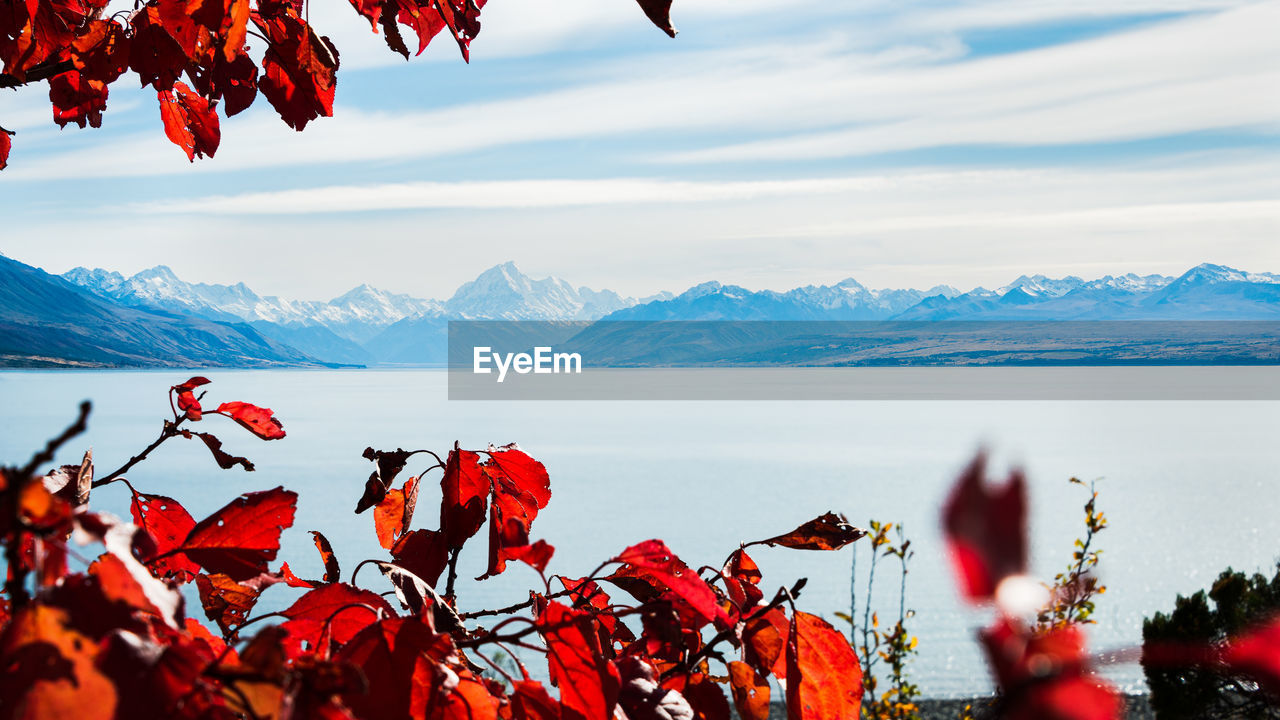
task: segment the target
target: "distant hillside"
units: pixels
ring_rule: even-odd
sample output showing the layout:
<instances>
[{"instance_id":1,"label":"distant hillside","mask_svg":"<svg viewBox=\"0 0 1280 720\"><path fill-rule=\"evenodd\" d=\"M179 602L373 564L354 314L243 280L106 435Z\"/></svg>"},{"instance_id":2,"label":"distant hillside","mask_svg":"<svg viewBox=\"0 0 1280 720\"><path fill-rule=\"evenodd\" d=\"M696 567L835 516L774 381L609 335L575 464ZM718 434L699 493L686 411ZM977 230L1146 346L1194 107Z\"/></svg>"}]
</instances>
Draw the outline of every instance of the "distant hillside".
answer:
<instances>
[{"instance_id":1,"label":"distant hillside","mask_svg":"<svg viewBox=\"0 0 1280 720\"><path fill-rule=\"evenodd\" d=\"M235 367L291 367L320 365L316 359L293 348L267 338L245 323L220 322L122 306L104 299L65 280L0 255L0 364L8 366L111 366L146 367L216 366Z\"/></svg>"}]
</instances>

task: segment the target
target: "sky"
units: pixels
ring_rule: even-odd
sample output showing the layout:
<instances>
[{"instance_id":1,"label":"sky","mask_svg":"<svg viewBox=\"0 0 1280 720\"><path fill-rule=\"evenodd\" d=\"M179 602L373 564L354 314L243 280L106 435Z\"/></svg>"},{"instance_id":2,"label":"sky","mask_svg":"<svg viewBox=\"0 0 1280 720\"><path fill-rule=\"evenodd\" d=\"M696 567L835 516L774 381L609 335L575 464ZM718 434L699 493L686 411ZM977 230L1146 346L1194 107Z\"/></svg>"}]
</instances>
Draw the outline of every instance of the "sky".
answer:
<instances>
[{"instance_id":1,"label":"sky","mask_svg":"<svg viewBox=\"0 0 1280 720\"><path fill-rule=\"evenodd\" d=\"M633 0L492 0L467 65L447 36L406 64L345 1L314 0L310 20L342 53L334 117L318 119L299 134L286 126L261 96L251 110L224 121L217 156L192 163L164 137L154 92L135 89L128 75L112 87L102 129L56 128L43 85L0 94L0 125L17 131L8 169L0 173L0 253L57 273L79 265L131 272L164 263L187 281L246 283L261 294L326 300L362 283L422 297L444 297L486 268L511 259L527 273L640 296L710 280L778 290L854 277L870 287L1002 286L1023 273L1092 277L1129 272L1176 274L1205 261L1256 271L1280 271L1280 1L1178 0L674 0L675 40L650 25Z\"/></svg>"}]
</instances>

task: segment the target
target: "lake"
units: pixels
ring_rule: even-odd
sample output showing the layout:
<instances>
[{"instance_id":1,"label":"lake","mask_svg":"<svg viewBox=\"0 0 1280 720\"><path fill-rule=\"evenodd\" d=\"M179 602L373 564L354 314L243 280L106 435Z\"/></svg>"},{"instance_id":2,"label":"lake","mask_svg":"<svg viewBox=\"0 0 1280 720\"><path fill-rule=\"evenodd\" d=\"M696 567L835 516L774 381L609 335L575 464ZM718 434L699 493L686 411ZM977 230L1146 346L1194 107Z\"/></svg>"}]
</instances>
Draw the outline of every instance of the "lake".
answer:
<instances>
[{"instance_id":1,"label":"lake","mask_svg":"<svg viewBox=\"0 0 1280 720\"><path fill-rule=\"evenodd\" d=\"M282 485L300 493L297 522L284 536L282 556L303 577L323 572L307 530L322 530L334 544L346 576L361 558L385 556L374 537L371 514L352 514L371 465L359 456L365 447L448 450L457 439L465 449L516 441L550 471L553 498L532 529L558 549L548 571L577 577L635 541L661 537L691 566L718 565L738 543L779 534L829 509L846 514L858 526L872 518L903 523L916 551L906 593L921 651L912 672L927 697L961 696L988 689L987 671L972 637L986 615L964 608L955 594L938 528L938 508L953 480L981 445L991 449L993 473L1021 464L1031 478L1034 573L1047 579L1066 567L1082 521L1083 489L1066 483L1068 478L1099 479L1100 506L1113 525L1098 537L1107 594L1100 597L1090 647L1104 651L1137 644L1144 615L1171 608L1175 597L1205 587L1225 567L1273 572L1280 550L1280 495L1274 486L1280 458L1280 402L1075 401L621 402L449 402L443 370L252 371L204 370L213 381L206 404L237 399L273 408L289 433L284 441L263 443L219 416L199 423L222 438L226 449L254 460L257 472L219 471L201 443L173 439L127 476L142 491L175 496L199 519L243 492ZM8 413L0 440L0 462L18 464L71 420L80 399L96 403L89 431L76 445L93 448L100 472L109 472L156 437L169 410L166 389L193 373L169 371L0 371L0 402ZM807 576L799 606L845 627L833 614L848 608L851 550L829 553L753 548L769 590ZM514 565L498 579L459 582L464 610L524 600L540 580L530 568ZM94 491L93 507L127 516L128 491L120 484ZM436 473L419 498L416 527L437 525ZM887 566L874 601L885 619L897 608L896 578ZM462 557L460 576L470 579L484 572L484 533ZM1106 669L1125 690L1141 690L1141 669L1129 664ZM278 586L267 592L258 608L282 609L298 592ZM382 579L366 569L360 584L382 590ZM58 460L76 463L79 451L67 450Z\"/></svg>"}]
</instances>

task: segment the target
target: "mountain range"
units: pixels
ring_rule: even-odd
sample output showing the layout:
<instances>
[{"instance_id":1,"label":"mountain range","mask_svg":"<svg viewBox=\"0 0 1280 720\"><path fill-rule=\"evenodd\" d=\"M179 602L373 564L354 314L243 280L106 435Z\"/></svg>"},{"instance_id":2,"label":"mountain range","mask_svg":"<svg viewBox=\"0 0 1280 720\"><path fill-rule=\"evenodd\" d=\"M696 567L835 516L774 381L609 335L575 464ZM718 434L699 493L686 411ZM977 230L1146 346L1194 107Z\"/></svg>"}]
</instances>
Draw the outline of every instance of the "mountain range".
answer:
<instances>
[{"instance_id":1,"label":"mountain range","mask_svg":"<svg viewBox=\"0 0 1280 720\"><path fill-rule=\"evenodd\" d=\"M558 278L532 279L510 262L491 267L444 300L424 299L361 285L331 300L295 300L259 295L244 284L226 285L187 282L163 265L127 277L109 270L77 268L57 277L0 255L0 365L168 366L345 366L438 364L445 362L446 328L450 319L582 321L755 320L803 321L948 320L1280 320L1280 275L1247 272L1219 265L1201 264L1176 277L1157 275L1107 276L1092 280L1025 275L996 290L978 288L965 292L946 285L926 289L871 289L850 278L831 285L811 285L780 292L705 282L676 295L665 293L643 298L624 297L613 291L574 286Z\"/></svg>"}]
</instances>

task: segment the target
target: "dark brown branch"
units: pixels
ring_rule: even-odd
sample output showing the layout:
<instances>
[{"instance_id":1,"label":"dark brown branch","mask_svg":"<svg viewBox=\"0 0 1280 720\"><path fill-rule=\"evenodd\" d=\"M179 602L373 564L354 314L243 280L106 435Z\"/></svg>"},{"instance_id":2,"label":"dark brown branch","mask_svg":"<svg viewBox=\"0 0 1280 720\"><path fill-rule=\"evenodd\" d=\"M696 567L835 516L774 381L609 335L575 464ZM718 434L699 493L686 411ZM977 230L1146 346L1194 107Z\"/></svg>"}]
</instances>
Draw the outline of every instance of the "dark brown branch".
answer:
<instances>
[{"instance_id":1,"label":"dark brown branch","mask_svg":"<svg viewBox=\"0 0 1280 720\"><path fill-rule=\"evenodd\" d=\"M27 465L19 471L19 479L25 480L33 476L40 466L52 461L58 449L67 442L87 430L87 419L91 409L90 401L83 401L80 406L78 419L59 435L48 442L43 450L34 455Z\"/></svg>"},{"instance_id":2,"label":"dark brown branch","mask_svg":"<svg viewBox=\"0 0 1280 720\"><path fill-rule=\"evenodd\" d=\"M177 429L178 423L173 423L166 420L162 431L158 438L119 468L106 476L93 482L91 487L96 488L113 482L138 463L142 461L165 441L179 434ZM179 423L186 417L179 418Z\"/></svg>"}]
</instances>

